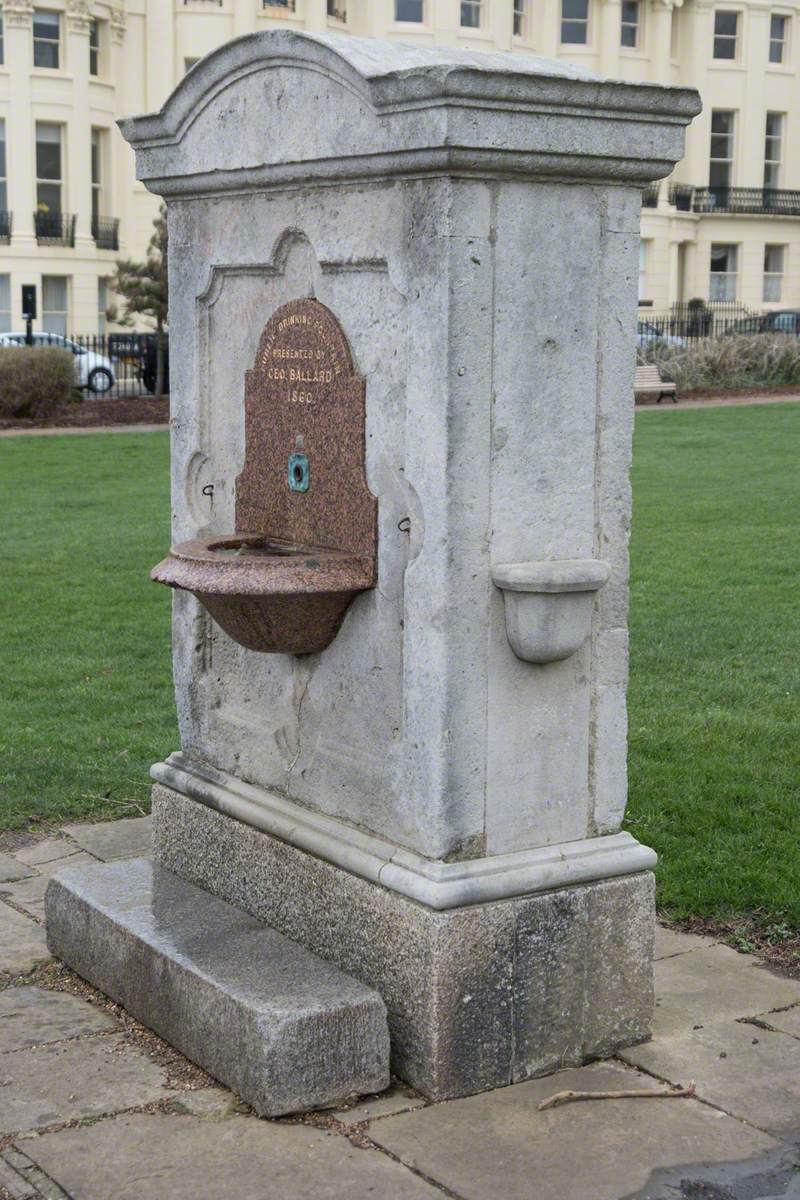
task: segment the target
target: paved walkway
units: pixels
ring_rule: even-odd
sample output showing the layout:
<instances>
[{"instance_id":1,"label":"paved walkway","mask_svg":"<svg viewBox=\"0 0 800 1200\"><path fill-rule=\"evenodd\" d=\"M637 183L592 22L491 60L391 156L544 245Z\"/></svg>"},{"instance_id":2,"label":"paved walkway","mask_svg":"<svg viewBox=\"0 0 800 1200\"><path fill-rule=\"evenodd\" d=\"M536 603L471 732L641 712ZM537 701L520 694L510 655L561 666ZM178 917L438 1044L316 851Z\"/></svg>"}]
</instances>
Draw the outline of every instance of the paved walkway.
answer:
<instances>
[{"instance_id":1,"label":"paved walkway","mask_svg":"<svg viewBox=\"0 0 800 1200\"><path fill-rule=\"evenodd\" d=\"M82 435L102 433L137 433L162 431L170 429L168 424L111 424L107 425L61 427L31 428L15 428L0 430L0 437Z\"/></svg>"},{"instance_id":2,"label":"paved walkway","mask_svg":"<svg viewBox=\"0 0 800 1200\"><path fill-rule=\"evenodd\" d=\"M0 1136L0 1200L362 1200L791 1200L800 1198L800 983L786 979L712 940L659 929L657 944L657 1006L654 1039L607 1062L456 1101L431 1105L401 1086L341 1110L273 1121L258 1119L231 1094L46 955L42 900L48 878L62 865L146 854L150 822L143 818L98 825L67 825L55 836L22 844L9 838L0 860ZM697 1098L592 1100L538 1112L539 1101L563 1089L598 1090L651 1089L696 1080Z\"/></svg>"}]
</instances>

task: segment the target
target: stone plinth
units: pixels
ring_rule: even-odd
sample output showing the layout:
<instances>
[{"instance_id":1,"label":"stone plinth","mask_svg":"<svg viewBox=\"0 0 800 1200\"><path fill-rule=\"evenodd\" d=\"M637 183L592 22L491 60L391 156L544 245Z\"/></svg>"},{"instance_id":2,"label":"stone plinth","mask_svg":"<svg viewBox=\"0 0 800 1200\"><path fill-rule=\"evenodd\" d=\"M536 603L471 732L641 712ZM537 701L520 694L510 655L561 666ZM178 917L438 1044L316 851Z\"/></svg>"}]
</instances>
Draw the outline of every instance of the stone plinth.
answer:
<instances>
[{"instance_id":1,"label":"stone plinth","mask_svg":"<svg viewBox=\"0 0 800 1200\"><path fill-rule=\"evenodd\" d=\"M641 189L667 174L683 152L684 127L700 107L696 92L599 80L563 62L273 31L239 39L211 55L185 78L159 114L121 123L146 186L167 199L170 236L173 542L219 537L235 528L238 480L245 466L245 380L266 322L285 304L312 299L325 306L342 330L366 393L366 485L378 502L377 584L358 593L328 649L307 655L253 653L227 636L189 594L175 594L173 644L182 751L153 769L159 784L156 855L173 870L256 914L379 989L388 1006L397 1070L433 1095L452 1095L543 1072L646 1036L651 1000L652 853L620 830L626 800L627 538ZM312 490L316 468L299 423L281 433L298 445ZM332 419L325 459L347 458ZM304 397L324 424L325 388ZM285 482L270 479L257 493L266 497Z\"/></svg>"}]
</instances>

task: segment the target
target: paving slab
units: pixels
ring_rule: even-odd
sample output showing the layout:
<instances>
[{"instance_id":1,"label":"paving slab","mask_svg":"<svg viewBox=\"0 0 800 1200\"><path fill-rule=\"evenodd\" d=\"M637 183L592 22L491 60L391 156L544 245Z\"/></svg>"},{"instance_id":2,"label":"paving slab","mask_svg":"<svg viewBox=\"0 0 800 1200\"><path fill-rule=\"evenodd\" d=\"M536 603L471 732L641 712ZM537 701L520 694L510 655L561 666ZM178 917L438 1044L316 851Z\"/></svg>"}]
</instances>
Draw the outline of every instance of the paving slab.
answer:
<instances>
[{"instance_id":1,"label":"paving slab","mask_svg":"<svg viewBox=\"0 0 800 1200\"><path fill-rule=\"evenodd\" d=\"M425 1099L400 1086L396 1086L379 1095L362 1099L347 1107L335 1110L330 1114L343 1123L350 1125L423 1107L426 1103Z\"/></svg>"},{"instance_id":2,"label":"paving slab","mask_svg":"<svg viewBox=\"0 0 800 1200\"><path fill-rule=\"evenodd\" d=\"M98 861L89 854L79 851L72 855L39 865L36 869L39 873L16 883L0 884L0 894L6 895L27 912L41 920L45 918L44 899L49 879L60 870L64 868L90 864Z\"/></svg>"},{"instance_id":3,"label":"paving slab","mask_svg":"<svg viewBox=\"0 0 800 1200\"><path fill-rule=\"evenodd\" d=\"M679 1035L656 1038L652 1041L620 1052L620 1057L673 1083L685 1084L690 1078L695 1080L700 1098L761 1129L776 1134L800 1133L800 1041L780 1032L771 1032L748 1023L729 1021Z\"/></svg>"},{"instance_id":4,"label":"paving slab","mask_svg":"<svg viewBox=\"0 0 800 1200\"><path fill-rule=\"evenodd\" d=\"M175 1096L175 1089L168 1088L164 1069L117 1035L62 1042L0 1055L0 1079L3 1083L0 1111L0 1131L8 1132L38 1129L63 1121L100 1115Z\"/></svg>"},{"instance_id":5,"label":"paving slab","mask_svg":"<svg viewBox=\"0 0 800 1200\"><path fill-rule=\"evenodd\" d=\"M655 932L654 955L655 960L689 952L716 944L715 939L671 929L657 923Z\"/></svg>"},{"instance_id":6,"label":"paving slab","mask_svg":"<svg viewBox=\"0 0 800 1200\"><path fill-rule=\"evenodd\" d=\"M27 916L20 914L7 904L0 901L0 972L7 972L13 974L21 974L29 971L40 962L47 961L51 957L47 947L44 929Z\"/></svg>"},{"instance_id":7,"label":"paving slab","mask_svg":"<svg viewBox=\"0 0 800 1200\"><path fill-rule=\"evenodd\" d=\"M78 848L65 837L51 837L27 845L15 850L13 856L21 863L31 866L37 866L71 856L76 853Z\"/></svg>"},{"instance_id":8,"label":"paving slab","mask_svg":"<svg viewBox=\"0 0 800 1200\"><path fill-rule=\"evenodd\" d=\"M35 873L34 869L19 861L13 856L0 852L0 883L16 881L30 876Z\"/></svg>"},{"instance_id":9,"label":"paving slab","mask_svg":"<svg viewBox=\"0 0 800 1200\"><path fill-rule=\"evenodd\" d=\"M759 1014L762 1020L775 1029L800 1039L800 1003L787 1009Z\"/></svg>"},{"instance_id":10,"label":"paving slab","mask_svg":"<svg viewBox=\"0 0 800 1200\"><path fill-rule=\"evenodd\" d=\"M653 1171L687 1163L740 1161L778 1147L777 1140L707 1106L691 1099L635 1099L580 1102L538 1112L538 1102L560 1090L612 1090L659 1087L658 1081L618 1064L606 1063L567 1072L378 1121L368 1127L370 1138L465 1200L577 1200L622 1200L645 1187Z\"/></svg>"},{"instance_id":11,"label":"paving slab","mask_svg":"<svg viewBox=\"0 0 800 1200\"><path fill-rule=\"evenodd\" d=\"M5 1200L4 1192L14 1200L38 1200L37 1194L27 1179L21 1175L6 1161L0 1156L0 1195Z\"/></svg>"},{"instance_id":12,"label":"paving slab","mask_svg":"<svg viewBox=\"0 0 800 1200\"><path fill-rule=\"evenodd\" d=\"M55 954L143 1023L246 1100L261 1114L271 1116L343 1103L355 1095L376 1093L389 1085L389 1033L385 1006L378 992L250 916L143 857L64 870L51 879L46 898L48 942Z\"/></svg>"},{"instance_id":13,"label":"paving slab","mask_svg":"<svg viewBox=\"0 0 800 1200\"><path fill-rule=\"evenodd\" d=\"M238 1112L247 1111L247 1106L233 1093L227 1089L216 1087L207 1087L199 1089L182 1091L174 1100L171 1109L206 1119L217 1120L229 1118Z\"/></svg>"},{"instance_id":14,"label":"paving slab","mask_svg":"<svg viewBox=\"0 0 800 1200\"><path fill-rule=\"evenodd\" d=\"M114 1029L118 1025L110 1016L85 1000L67 993L51 991L32 986L21 986L0 991L0 1052L16 1051L29 1046L40 1045L84 1034Z\"/></svg>"},{"instance_id":15,"label":"paving slab","mask_svg":"<svg viewBox=\"0 0 800 1200\"><path fill-rule=\"evenodd\" d=\"M751 958L723 945L713 945L688 953L665 958L655 964L656 1005L653 1023L653 1036L689 1031L695 1026L755 1015L768 1010L800 1002L800 981L780 976L760 966Z\"/></svg>"},{"instance_id":16,"label":"paving slab","mask_svg":"<svg viewBox=\"0 0 800 1200\"><path fill-rule=\"evenodd\" d=\"M298 1124L267 1122L239 1115L212 1127L201 1118L176 1114L130 1114L87 1127L63 1130L25 1143L25 1152L76 1200L189 1200L307 1200L442 1200L442 1192L378 1151L356 1148L344 1136Z\"/></svg>"},{"instance_id":17,"label":"paving slab","mask_svg":"<svg viewBox=\"0 0 800 1200\"><path fill-rule=\"evenodd\" d=\"M96 858L105 861L150 855L151 849L151 834L152 820L150 816L138 818L126 818L105 822L68 824L61 827L63 832Z\"/></svg>"}]
</instances>

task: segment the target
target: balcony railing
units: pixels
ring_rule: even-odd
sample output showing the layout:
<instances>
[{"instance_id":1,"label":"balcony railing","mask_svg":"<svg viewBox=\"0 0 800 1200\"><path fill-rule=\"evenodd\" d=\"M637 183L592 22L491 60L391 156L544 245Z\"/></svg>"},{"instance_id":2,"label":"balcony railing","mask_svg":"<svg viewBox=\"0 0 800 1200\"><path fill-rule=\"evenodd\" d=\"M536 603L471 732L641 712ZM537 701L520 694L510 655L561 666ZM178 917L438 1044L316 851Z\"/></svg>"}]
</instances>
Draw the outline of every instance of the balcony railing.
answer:
<instances>
[{"instance_id":1,"label":"balcony railing","mask_svg":"<svg viewBox=\"0 0 800 1200\"><path fill-rule=\"evenodd\" d=\"M642 196L642 207L657 208L658 202L660 184L658 182L650 184L644 188Z\"/></svg>"},{"instance_id":2,"label":"balcony railing","mask_svg":"<svg viewBox=\"0 0 800 1200\"><path fill-rule=\"evenodd\" d=\"M0 211L0 242L6 243L10 242L12 232L13 218L13 214L8 211Z\"/></svg>"},{"instance_id":3,"label":"balcony railing","mask_svg":"<svg viewBox=\"0 0 800 1200\"><path fill-rule=\"evenodd\" d=\"M113 218L93 217L91 227L92 236L98 249L117 251L119 247L119 219Z\"/></svg>"},{"instance_id":4,"label":"balcony railing","mask_svg":"<svg viewBox=\"0 0 800 1200\"><path fill-rule=\"evenodd\" d=\"M791 216L800 216L800 191L767 188L699 187L683 184L673 184L669 191L669 200L678 210L703 214L722 213Z\"/></svg>"},{"instance_id":5,"label":"balcony railing","mask_svg":"<svg viewBox=\"0 0 800 1200\"><path fill-rule=\"evenodd\" d=\"M74 247L75 241L75 229L76 219L75 215L56 212L43 213L36 211L34 215L34 224L37 241L41 244L61 245Z\"/></svg>"}]
</instances>

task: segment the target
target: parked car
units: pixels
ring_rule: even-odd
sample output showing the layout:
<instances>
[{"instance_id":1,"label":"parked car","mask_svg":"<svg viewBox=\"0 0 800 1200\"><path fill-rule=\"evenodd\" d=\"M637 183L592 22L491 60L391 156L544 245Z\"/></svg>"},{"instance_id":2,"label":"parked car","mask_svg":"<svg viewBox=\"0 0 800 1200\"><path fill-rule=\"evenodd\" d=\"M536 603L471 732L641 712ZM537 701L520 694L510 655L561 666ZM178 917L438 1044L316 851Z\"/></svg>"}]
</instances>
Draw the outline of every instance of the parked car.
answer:
<instances>
[{"instance_id":1,"label":"parked car","mask_svg":"<svg viewBox=\"0 0 800 1200\"><path fill-rule=\"evenodd\" d=\"M73 354L77 386L100 395L108 393L117 381L111 360L105 356L81 346L77 343L61 335L45 333L32 333L32 343L34 347L47 346L68 350ZM13 332L0 334L0 345L26 345L26 333Z\"/></svg>"},{"instance_id":2,"label":"parked car","mask_svg":"<svg viewBox=\"0 0 800 1200\"><path fill-rule=\"evenodd\" d=\"M653 324L645 320L637 320L636 340L638 348L644 348L658 342L678 348L686 348L687 344L686 340L678 336L666 333Z\"/></svg>"},{"instance_id":3,"label":"parked car","mask_svg":"<svg viewBox=\"0 0 800 1200\"><path fill-rule=\"evenodd\" d=\"M724 331L724 336L749 335L764 333L783 333L793 336L800 336L800 310L775 310L740 319L727 326Z\"/></svg>"}]
</instances>

